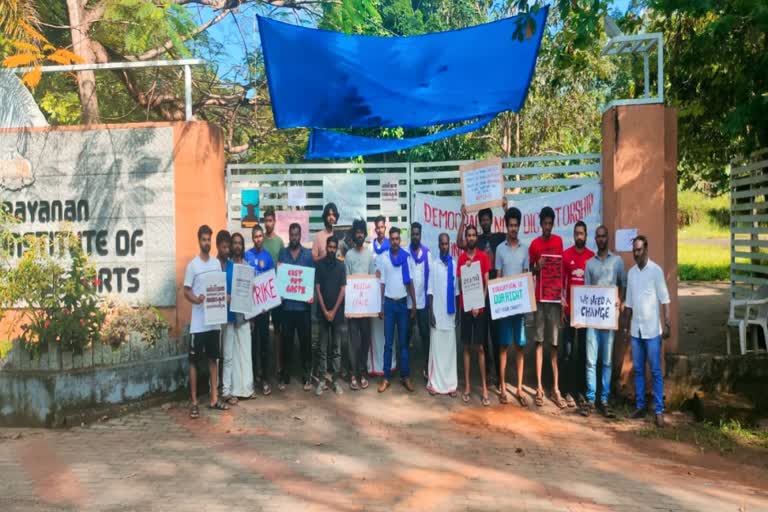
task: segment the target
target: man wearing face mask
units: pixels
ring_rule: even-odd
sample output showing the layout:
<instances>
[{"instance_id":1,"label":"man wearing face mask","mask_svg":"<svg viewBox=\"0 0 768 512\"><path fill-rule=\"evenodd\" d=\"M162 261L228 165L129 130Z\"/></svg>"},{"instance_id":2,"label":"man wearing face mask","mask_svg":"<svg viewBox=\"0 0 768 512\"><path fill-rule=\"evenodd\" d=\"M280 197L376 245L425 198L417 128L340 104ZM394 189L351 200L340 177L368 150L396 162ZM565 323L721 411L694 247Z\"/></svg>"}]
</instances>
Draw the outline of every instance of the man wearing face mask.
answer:
<instances>
[{"instance_id":1,"label":"man wearing face mask","mask_svg":"<svg viewBox=\"0 0 768 512\"><path fill-rule=\"evenodd\" d=\"M298 335L302 373L303 391L310 391L311 387L312 356L311 339L311 302L284 300L281 318L283 335L281 357L281 371L279 388L284 389L290 382L290 367L293 357L294 335ZM289 227L289 247L280 249L278 256L278 264L286 264L314 268L315 264L310 250L301 246L302 229L298 223L292 223Z\"/></svg>"},{"instance_id":2,"label":"man wearing face mask","mask_svg":"<svg viewBox=\"0 0 768 512\"><path fill-rule=\"evenodd\" d=\"M348 318L349 344L349 357L351 374L350 389L355 390L366 389L369 385L366 375L366 359L371 341L371 318ZM352 228L354 247L346 252L345 263L347 276L354 275L373 275L375 271L374 258L372 253L364 245L367 234L366 220L358 219L353 222Z\"/></svg>"},{"instance_id":3,"label":"man wearing face mask","mask_svg":"<svg viewBox=\"0 0 768 512\"><path fill-rule=\"evenodd\" d=\"M586 329L578 329L570 327L570 313L569 304L572 287L584 285L585 281L585 270L587 263L595 254L586 246L587 234L587 225L582 221L578 221L574 226L574 245L563 252L563 266L565 282L565 304L563 308L561 321L564 326L564 341L561 354L562 360L562 369L560 386L561 392L565 393L565 399L568 407L583 406L586 400L584 396L586 389L586 364L585 349Z\"/></svg>"},{"instance_id":4,"label":"man wearing face mask","mask_svg":"<svg viewBox=\"0 0 768 512\"><path fill-rule=\"evenodd\" d=\"M421 242L421 235L422 227L420 223L414 221L411 225L411 242L408 250L414 263L414 272L412 276L416 301L416 319L410 321L409 334L413 332L415 324L418 328L420 339L426 362L429 356L430 338L429 313L427 306L427 287L429 278L431 262L431 253ZM423 378L427 381L427 367L423 371ZM413 306L408 298L408 307Z\"/></svg>"},{"instance_id":5,"label":"man wearing face mask","mask_svg":"<svg viewBox=\"0 0 768 512\"><path fill-rule=\"evenodd\" d=\"M332 235L326 239L326 253L324 258L316 262L315 284L316 292L319 336L314 348L316 366L315 375L317 382L315 390L315 395L320 396L327 387L327 381L331 384L333 391L337 394L342 394L342 389L339 379L341 368L341 325L343 321L344 300L346 284L346 270L343 263L337 259L338 241L336 237ZM329 365L331 372L327 373Z\"/></svg>"}]
</instances>

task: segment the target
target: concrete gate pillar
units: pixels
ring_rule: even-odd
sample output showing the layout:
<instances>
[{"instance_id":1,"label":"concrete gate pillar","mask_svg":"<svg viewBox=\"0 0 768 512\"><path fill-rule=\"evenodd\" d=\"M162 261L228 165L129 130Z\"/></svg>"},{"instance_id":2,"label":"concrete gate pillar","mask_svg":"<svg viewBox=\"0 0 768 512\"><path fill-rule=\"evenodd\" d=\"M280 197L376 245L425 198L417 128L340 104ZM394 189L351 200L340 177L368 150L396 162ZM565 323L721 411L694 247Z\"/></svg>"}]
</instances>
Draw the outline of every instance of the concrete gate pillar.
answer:
<instances>
[{"instance_id":1,"label":"concrete gate pillar","mask_svg":"<svg viewBox=\"0 0 768 512\"><path fill-rule=\"evenodd\" d=\"M616 106L605 111L602 120L603 217L609 231L611 250L615 248L615 233L617 229L635 228L649 239L649 257L662 267L671 298L672 336L662 344L664 352L676 352L678 344L677 252L677 114L675 109L659 104ZM614 366L619 372L619 392L627 392L633 389L629 335L619 331L614 348ZM622 252L627 271L634 265L631 252Z\"/></svg>"}]
</instances>

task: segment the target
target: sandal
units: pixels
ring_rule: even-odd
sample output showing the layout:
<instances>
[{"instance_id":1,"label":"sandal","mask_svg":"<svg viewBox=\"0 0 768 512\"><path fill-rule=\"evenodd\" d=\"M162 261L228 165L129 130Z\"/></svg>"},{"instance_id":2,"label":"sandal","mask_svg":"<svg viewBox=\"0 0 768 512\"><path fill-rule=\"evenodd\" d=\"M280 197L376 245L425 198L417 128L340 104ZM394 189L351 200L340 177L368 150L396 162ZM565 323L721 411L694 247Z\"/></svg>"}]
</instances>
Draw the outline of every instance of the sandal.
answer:
<instances>
[{"instance_id":1,"label":"sandal","mask_svg":"<svg viewBox=\"0 0 768 512\"><path fill-rule=\"evenodd\" d=\"M483 396L481 400L483 406L487 407L490 406L490 401L487 395L485 396Z\"/></svg>"},{"instance_id":2,"label":"sandal","mask_svg":"<svg viewBox=\"0 0 768 512\"><path fill-rule=\"evenodd\" d=\"M470 393L462 393L462 399L464 403L468 403L470 400Z\"/></svg>"},{"instance_id":3,"label":"sandal","mask_svg":"<svg viewBox=\"0 0 768 512\"><path fill-rule=\"evenodd\" d=\"M351 379L350 384L350 389L356 391L360 389L358 383L357 379L353 376Z\"/></svg>"},{"instance_id":4,"label":"sandal","mask_svg":"<svg viewBox=\"0 0 768 512\"><path fill-rule=\"evenodd\" d=\"M238 398L234 396L229 396L225 401L231 406L233 406L238 404Z\"/></svg>"},{"instance_id":5,"label":"sandal","mask_svg":"<svg viewBox=\"0 0 768 512\"><path fill-rule=\"evenodd\" d=\"M551 398L553 402L558 408L563 409L567 407L567 404L559 394L555 395L554 394Z\"/></svg>"},{"instance_id":6,"label":"sandal","mask_svg":"<svg viewBox=\"0 0 768 512\"><path fill-rule=\"evenodd\" d=\"M542 390L537 390L537 392L535 398L535 403L538 407L542 407L544 404L544 394Z\"/></svg>"},{"instance_id":7,"label":"sandal","mask_svg":"<svg viewBox=\"0 0 768 512\"><path fill-rule=\"evenodd\" d=\"M571 408L575 408L577 404L573 397L569 392L565 397L565 401L567 405L567 407Z\"/></svg>"},{"instance_id":8,"label":"sandal","mask_svg":"<svg viewBox=\"0 0 768 512\"><path fill-rule=\"evenodd\" d=\"M515 395L521 407L526 408L530 407L529 406L529 402L525 394L519 394Z\"/></svg>"},{"instance_id":9,"label":"sandal","mask_svg":"<svg viewBox=\"0 0 768 512\"><path fill-rule=\"evenodd\" d=\"M504 405L509 404L509 400L507 394L508 393L501 393L499 396L499 402Z\"/></svg>"},{"instance_id":10,"label":"sandal","mask_svg":"<svg viewBox=\"0 0 768 512\"><path fill-rule=\"evenodd\" d=\"M279 384L278 382L278 390L281 391L285 391L286 387L287 387L285 383L280 382Z\"/></svg>"},{"instance_id":11,"label":"sandal","mask_svg":"<svg viewBox=\"0 0 768 512\"><path fill-rule=\"evenodd\" d=\"M195 404L191 406L190 413L190 417L191 419L195 419L199 418L199 406Z\"/></svg>"},{"instance_id":12,"label":"sandal","mask_svg":"<svg viewBox=\"0 0 768 512\"><path fill-rule=\"evenodd\" d=\"M361 389L367 389L369 386L369 382L366 378L361 376L359 380Z\"/></svg>"},{"instance_id":13,"label":"sandal","mask_svg":"<svg viewBox=\"0 0 768 512\"><path fill-rule=\"evenodd\" d=\"M449 395L452 398L456 398L457 396L457 392L453 391L454 392L450 392Z\"/></svg>"},{"instance_id":14,"label":"sandal","mask_svg":"<svg viewBox=\"0 0 768 512\"><path fill-rule=\"evenodd\" d=\"M226 404L220 400L213 404L209 404L207 408L212 409L223 411L229 410L231 408Z\"/></svg>"},{"instance_id":15,"label":"sandal","mask_svg":"<svg viewBox=\"0 0 768 512\"><path fill-rule=\"evenodd\" d=\"M271 389L270 385L266 382L264 382L262 386L262 391L264 396L267 396L271 394Z\"/></svg>"}]
</instances>

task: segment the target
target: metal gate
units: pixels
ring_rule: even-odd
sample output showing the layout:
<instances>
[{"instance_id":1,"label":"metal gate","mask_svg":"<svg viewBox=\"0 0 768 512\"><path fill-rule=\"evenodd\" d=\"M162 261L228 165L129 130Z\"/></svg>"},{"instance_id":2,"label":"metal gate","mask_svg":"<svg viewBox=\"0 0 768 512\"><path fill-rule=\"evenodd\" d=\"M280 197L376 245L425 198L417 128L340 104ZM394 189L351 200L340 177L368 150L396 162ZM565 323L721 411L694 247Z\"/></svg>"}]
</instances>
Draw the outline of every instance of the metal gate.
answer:
<instances>
[{"instance_id":1,"label":"metal gate","mask_svg":"<svg viewBox=\"0 0 768 512\"><path fill-rule=\"evenodd\" d=\"M383 178L397 178L400 186L399 194L402 211L397 215L388 217L389 223L405 228L411 223L411 211L415 193L426 193L444 196L460 196L459 166L472 161L431 162L372 164L339 163L333 164L228 164L226 176L227 211L229 230L240 230L241 201L240 190L255 188L260 190L260 210L270 205L277 211L286 210L288 189L293 186L303 186L307 194L306 209L310 211L310 230L314 232L322 228L321 214L323 206L323 177L332 174L363 173L366 180L366 193L367 221L373 221L380 213L380 183ZM565 190L586 184L599 183L601 179L601 154L575 154L503 159L503 168L507 193L527 198L532 195Z\"/></svg>"}]
</instances>

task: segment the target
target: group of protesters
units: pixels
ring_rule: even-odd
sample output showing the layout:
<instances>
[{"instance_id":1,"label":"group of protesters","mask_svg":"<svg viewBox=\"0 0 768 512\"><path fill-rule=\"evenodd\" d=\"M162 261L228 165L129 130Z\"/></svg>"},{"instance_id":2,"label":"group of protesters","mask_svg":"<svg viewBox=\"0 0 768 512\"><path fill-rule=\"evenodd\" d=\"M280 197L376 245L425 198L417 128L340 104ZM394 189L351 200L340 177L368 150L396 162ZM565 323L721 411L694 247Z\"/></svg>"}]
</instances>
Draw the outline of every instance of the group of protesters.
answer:
<instances>
[{"instance_id":1,"label":"group of protesters","mask_svg":"<svg viewBox=\"0 0 768 512\"><path fill-rule=\"evenodd\" d=\"M197 231L200 253L188 264L184 281L185 298L192 303L190 352L191 418L200 417L197 393L197 364L207 360L210 377L210 409L227 410L241 399L271 394L273 375L281 392L291 383L295 340L299 346L300 376L304 391L320 395L327 389L341 395L346 382L352 391L368 389L370 375L380 375L379 394L390 388L395 370L408 393L416 390L411 375L411 336L417 332L426 358L422 374L429 394L460 396L464 404L472 401L470 378L473 352L479 367L482 405L490 406L489 387L504 405L514 399L523 407L529 407L529 396L523 388L524 351L530 333L535 343L536 385L533 402L543 407L545 396L542 380L544 345L548 345L552 379L550 399L558 408L575 408L586 417L597 411L609 418L616 416L609 406L614 330L571 327L568 301L573 285L617 286L620 302L615 306L628 314L635 379L636 406L632 418L646 416L645 367L650 365L656 425L663 426L662 338L670 336L669 296L661 268L648 257L648 239L640 234L631 243L635 265L626 274L622 258L609 249L609 231L603 224L593 231L597 253L587 248L588 227L581 220L573 226L573 246L564 249L562 238L553 233L555 211L545 206L538 215L542 234L528 246L518 238L522 212L503 203L506 233L492 233L493 213L489 208L479 211L477 226L471 223L464 206L456 243L460 253L453 259L449 234L439 235L438 248L424 246L419 222L410 225L410 244L403 246L399 227L387 227L383 215L374 220L375 237L369 245L366 220L354 220L349 238L335 228L340 214L334 203L325 204L322 215L324 228L314 235L311 250L302 246L302 226L291 223L287 247L275 231L275 211L268 207L261 223L252 228L252 247L246 250L244 236L222 230L215 235L216 257L211 255L213 231L205 224ZM257 275L285 264L315 268L314 298L308 302L283 299L281 306L247 320L242 313L228 312L228 322L220 327L205 325L202 276L209 272L226 272L228 301L235 264L249 264ZM544 256L561 257L563 282L561 301L541 301L539 286L535 286L536 312L491 320L488 280L531 272L536 283ZM381 287L381 311L377 318L344 318L344 302L347 275L375 275ZM460 275L474 263L480 264L486 307L464 311ZM507 383L507 356L511 345L515 347L516 387ZM460 390L457 367L457 329L463 352L463 386ZM347 363L342 365L342 347L347 347ZM313 335L312 311L315 311L317 334ZM383 348L374 340L383 338Z\"/></svg>"}]
</instances>

